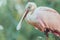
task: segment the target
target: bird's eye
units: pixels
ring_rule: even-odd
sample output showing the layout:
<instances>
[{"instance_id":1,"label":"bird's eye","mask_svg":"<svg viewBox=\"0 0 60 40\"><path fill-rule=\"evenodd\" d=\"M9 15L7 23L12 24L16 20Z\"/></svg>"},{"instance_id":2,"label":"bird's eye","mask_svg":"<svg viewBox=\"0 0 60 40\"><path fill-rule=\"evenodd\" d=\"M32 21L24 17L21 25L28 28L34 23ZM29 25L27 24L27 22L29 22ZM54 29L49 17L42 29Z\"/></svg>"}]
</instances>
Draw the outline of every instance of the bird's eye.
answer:
<instances>
[{"instance_id":1,"label":"bird's eye","mask_svg":"<svg viewBox=\"0 0 60 40\"><path fill-rule=\"evenodd\" d=\"M28 9L29 7L29 10L32 6L33 5L29 5Z\"/></svg>"},{"instance_id":2,"label":"bird's eye","mask_svg":"<svg viewBox=\"0 0 60 40\"><path fill-rule=\"evenodd\" d=\"M30 9L30 5L28 8Z\"/></svg>"}]
</instances>

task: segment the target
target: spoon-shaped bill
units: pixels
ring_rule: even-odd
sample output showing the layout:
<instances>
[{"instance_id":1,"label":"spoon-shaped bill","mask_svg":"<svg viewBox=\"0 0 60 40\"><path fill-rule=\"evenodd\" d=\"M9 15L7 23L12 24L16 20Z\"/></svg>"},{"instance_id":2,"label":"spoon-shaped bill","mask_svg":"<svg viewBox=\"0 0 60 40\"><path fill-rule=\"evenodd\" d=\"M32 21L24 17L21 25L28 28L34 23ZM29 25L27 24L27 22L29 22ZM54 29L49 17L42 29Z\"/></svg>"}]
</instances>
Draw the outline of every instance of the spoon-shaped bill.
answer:
<instances>
[{"instance_id":1,"label":"spoon-shaped bill","mask_svg":"<svg viewBox=\"0 0 60 40\"><path fill-rule=\"evenodd\" d=\"M29 10L26 10L21 19L16 28L16 30L20 30L21 28L22 23L27 14L28 14Z\"/></svg>"}]
</instances>

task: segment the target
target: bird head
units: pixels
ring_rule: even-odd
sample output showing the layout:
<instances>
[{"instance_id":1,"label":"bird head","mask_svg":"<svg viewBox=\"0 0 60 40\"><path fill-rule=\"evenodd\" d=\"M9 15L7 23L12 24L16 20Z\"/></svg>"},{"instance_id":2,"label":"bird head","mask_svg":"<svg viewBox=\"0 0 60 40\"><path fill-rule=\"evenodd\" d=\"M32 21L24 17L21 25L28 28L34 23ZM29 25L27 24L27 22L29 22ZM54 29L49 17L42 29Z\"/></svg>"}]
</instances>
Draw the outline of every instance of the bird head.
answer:
<instances>
[{"instance_id":1,"label":"bird head","mask_svg":"<svg viewBox=\"0 0 60 40\"><path fill-rule=\"evenodd\" d=\"M37 7L35 3L33 2L28 2L28 3L25 8L25 10L29 10L29 12L32 11L34 11Z\"/></svg>"},{"instance_id":2,"label":"bird head","mask_svg":"<svg viewBox=\"0 0 60 40\"><path fill-rule=\"evenodd\" d=\"M36 8L37 7L35 3L33 2L28 2L28 3L25 8L25 11L19 23L20 24L18 24L16 29L19 30L20 30L22 22L29 12L33 12Z\"/></svg>"}]
</instances>

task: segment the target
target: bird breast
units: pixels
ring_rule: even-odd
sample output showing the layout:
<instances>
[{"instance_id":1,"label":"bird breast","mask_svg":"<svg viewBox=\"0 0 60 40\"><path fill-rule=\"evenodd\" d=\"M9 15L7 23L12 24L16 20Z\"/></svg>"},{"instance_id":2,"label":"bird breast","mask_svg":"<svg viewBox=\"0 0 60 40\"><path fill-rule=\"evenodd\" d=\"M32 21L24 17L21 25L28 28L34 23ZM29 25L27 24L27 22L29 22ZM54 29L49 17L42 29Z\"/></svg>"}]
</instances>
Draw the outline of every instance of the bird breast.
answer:
<instances>
[{"instance_id":1,"label":"bird breast","mask_svg":"<svg viewBox=\"0 0 60 40\"><path fill-rule=\"evenodd\" d=\"M39 15L33 13L33 14L28 13L26 17L26 21L29 21L27 22L33 25L33 26L43 32L45 29L45 24L44 23L39 16Z\"/></svg>"},{"instance_id":2,"label":"bird breast","mask_svg":"<svg viewBox=\"0 0 60 40\"><path fill-rule=\"evenodd\" d=\"M28 21L29 21L37 22L37 18L36 20L37 16L36 14L31 14L31 13L30 11L27 15L25 20Z\"/></svg>"}]
</instances>

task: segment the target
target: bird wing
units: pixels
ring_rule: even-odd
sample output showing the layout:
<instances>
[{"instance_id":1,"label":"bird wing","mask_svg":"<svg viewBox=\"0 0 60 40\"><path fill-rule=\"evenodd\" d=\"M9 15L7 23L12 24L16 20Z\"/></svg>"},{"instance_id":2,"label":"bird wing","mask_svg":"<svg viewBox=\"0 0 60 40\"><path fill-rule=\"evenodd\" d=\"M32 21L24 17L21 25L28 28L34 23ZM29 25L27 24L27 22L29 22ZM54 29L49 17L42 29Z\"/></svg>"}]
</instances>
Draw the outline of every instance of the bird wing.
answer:
<instances>
[{"instance_id":1,"label":"bird wing","mask_svg":"<svg viewBox=\"0 0 60 40\"><path fill-rule=\"evenodd\" d=\"M39 12L39 14L40 12L39 17L40 15L39 20L41 16L41 18L47 26L44 27L47 28L52 31L52 33L56 35L57 37L59 35L60 37L60 15L58 15L52 12L43 11ZM45 13L45 14L44 15L44 13Z\"/></svg>"}]
</instances>

